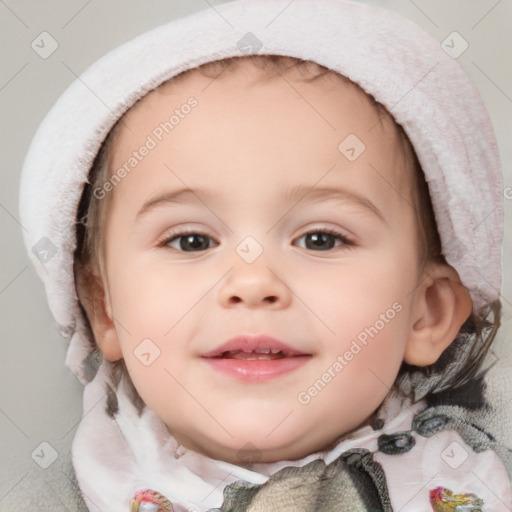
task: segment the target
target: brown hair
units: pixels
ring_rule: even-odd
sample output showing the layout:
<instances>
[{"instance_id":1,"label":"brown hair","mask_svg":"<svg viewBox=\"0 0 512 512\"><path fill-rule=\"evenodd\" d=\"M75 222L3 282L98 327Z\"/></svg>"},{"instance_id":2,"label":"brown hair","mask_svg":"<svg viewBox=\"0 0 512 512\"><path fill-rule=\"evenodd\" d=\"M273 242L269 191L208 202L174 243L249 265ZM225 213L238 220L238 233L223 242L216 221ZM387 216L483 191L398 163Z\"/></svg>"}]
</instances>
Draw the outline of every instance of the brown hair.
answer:
<instances>
[{"instance_id":1,"label":"brown hair","mask_svg":"<svg viewBox=\"0 0 512 512\"><path fill-rule=\"evenodd\" d=\"M228 68L235 67L241 59L249 60L256 66L265 71L284 72L293 67L297 68L305 82L312 82L323 77L341 79L362 91L379 114L380 122L388 123L393 129L407 162L413 170L412 196L418 229L418 246L422 264L432 261L445 262L441 249L441 245L428 188L423 172L413 147L403 128L395 122L390 112L370 95L349 79L315 62L277 55L253 55L240 57L232 57L204 64L194 69L211 78L216 78ZM497 302L492 304L479 316L474 313L467 319L453 343L446 349L436 363L427 367L416 367L403 363L394 386L416 398L444 390L453 390L469 383L478 376L489 348L500 324L501 304ZM102 276L103 244L102 226L109 207L109 193L99 200L92 192L108 180L110 173L109 160L110 150L122 121L122 117L106 137L94 161L79 204L77 219L81 219L76 226L77 246L74 256L75 281L78 289L98 285L98 278ZM118 376L120 369L129 378L123 359L114 364L113 370ZM167 83L177 80L190 71L186 71L159 86L164 87ZM115 413L116 407L110 405L111 413ZM134 392L138 405L142 402ZM112 381L116 384L121 380L117 377Z\"/></svg>"}]
</instances>

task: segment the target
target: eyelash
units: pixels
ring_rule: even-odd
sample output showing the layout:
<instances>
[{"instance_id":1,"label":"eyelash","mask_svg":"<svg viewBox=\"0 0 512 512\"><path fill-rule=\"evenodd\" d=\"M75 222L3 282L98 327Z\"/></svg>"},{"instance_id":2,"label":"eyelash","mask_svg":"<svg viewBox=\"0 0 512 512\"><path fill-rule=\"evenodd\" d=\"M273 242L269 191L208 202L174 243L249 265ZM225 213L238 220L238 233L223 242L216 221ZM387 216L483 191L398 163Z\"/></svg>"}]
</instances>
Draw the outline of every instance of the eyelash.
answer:
<instances>
[{"instance_id":1,"label":"eyelash","mask_svg":"<svg viewBox=\"0 0 512 512\"><path fill-rule=\"evenodd\" d=\"M342 244L336 247L322 251L312 251L315 252L328 252L341 247L348 249L352 248L357 245L348 237L335 229L327 228L320 228L307 231L296 240L298 240L309 234L315 234L322 233L329 234L340 240ZM169 244L173 241L191 234L198 235L211 239L213 238L203 232L192 229L185 229L172 233L162 238L158 243L158 247L168 248L169 249L176 252L203 252L206 250L196 251L182 251L169 246Z\"/></svg>"}]
</instances>

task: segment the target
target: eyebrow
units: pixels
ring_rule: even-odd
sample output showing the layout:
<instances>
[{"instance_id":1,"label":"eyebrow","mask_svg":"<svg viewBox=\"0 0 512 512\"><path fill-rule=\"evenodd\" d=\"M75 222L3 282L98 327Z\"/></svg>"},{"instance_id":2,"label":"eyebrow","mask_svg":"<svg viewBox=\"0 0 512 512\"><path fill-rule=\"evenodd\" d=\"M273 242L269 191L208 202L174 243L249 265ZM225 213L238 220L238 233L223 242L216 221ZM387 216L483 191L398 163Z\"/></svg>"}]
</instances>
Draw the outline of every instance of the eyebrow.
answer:
<instances>
[{"instance_id":1,"label":"eyebrow","mask_svg":"<svg viewBox=\"0 0 512 512\"><path fill-rule=\"evenodd\" d=\"M198 196L209 197L213 194L205 189L198 189L194 190L187 187L186 188L182 188L172 191L166 191L147 200L138 211L136 217L138 218L160 207L172 204L184 204L194 197L196 200L200 200Z\"/></svg>"},{"instance_id":2,"label":"eyebrow","mask_svg":"<svg viewBox=\"0 0 512 512\"><path fill-rule=\"evenodd\" d=\"M285 192L284 197L285 201L296 203L303 201L314 203L319 203L325 201L337 201L341 203L351 203L366 210L376 216L386 224L386 220L381 211L368 199L354 192L331 186L317 187L299 185L291 187Z\"/></svg>"},{"instance_id":3,"label":"eyebrow","mask_svg":"<svg viewBox=\"0 0 512 512\"><path fill-rule=\"evenodd\" d=\"M324 201L337 201L343 203L351 203L364 209L376 216L386 224L386 221L383 215L377 207L368 199L356 193L335 187L320 187L300 185L296 185L287 189L282 196L284 201L295 205L303 201L310 203L320 203ZM154 210L164 206L175 204L184 204L194 199L202 202L201 197L210 198L216 195L214 192L206 189L192 189L187 187L178 189L173 191L166 191L147 200L139 210L136 216L138 218L143 216Z\"/></svg>"}]
</instances>

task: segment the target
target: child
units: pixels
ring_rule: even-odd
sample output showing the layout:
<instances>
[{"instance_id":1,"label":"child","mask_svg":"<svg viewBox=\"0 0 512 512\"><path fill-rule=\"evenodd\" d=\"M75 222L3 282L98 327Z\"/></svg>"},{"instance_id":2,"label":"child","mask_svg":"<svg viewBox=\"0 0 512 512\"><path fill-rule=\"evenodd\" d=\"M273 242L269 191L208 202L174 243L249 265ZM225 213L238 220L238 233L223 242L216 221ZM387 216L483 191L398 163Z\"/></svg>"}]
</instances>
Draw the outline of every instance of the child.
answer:
<instances>
[{"instance_id":1,"label":"child","mask_svg":"<svg viewBox=\"0 0 512 512\"><path fill-rule=\"evenodd\" d=\"M500 251L502 219L499 167L493 132L481 101L463 70L431 38L403 19L375 8L351 2L298 0L276 19L272 2L244 0L203 12L153 30L105 56L63 95L43 124L26 159L20 207L33 260L46 285L53 315L71 340L67 364L85 384L84 416L73 444L73 461L86 506L92 511L199 511L510 510L512 491L504 464L510 464L510 452L489 434L481 364L499 324Z\"/></svg>"}]
</instances>

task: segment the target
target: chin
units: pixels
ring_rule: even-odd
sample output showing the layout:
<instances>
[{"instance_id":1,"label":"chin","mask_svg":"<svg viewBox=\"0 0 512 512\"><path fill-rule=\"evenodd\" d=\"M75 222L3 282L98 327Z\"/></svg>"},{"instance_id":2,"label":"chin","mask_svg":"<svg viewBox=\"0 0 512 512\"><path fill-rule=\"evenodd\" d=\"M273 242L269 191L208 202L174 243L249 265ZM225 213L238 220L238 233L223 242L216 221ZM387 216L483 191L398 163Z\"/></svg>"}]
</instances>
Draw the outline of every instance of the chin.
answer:
<instances>
[{"instance_id":1,"label":"chin","mask_svg":"<svg viewBox=\"0 0 512 512\"><path fill-rule=\"evenodd\" d=\"M228 447L224 446L218 446L214 448L209 444L209 452L202 452L211 458L224 461L243 466L255 463L269 463L284 460L293 460L302 458L309 454L309 452L296 451L290 447L268 448L262 446L261 448L249 441L240 448L232 446Z\"/></svg>"},{"instance_id":2,"label":"chin","mask_svg":"<svg viewBox=\"0 0 512 512\"><path fill-rule=\"evenodd\" d=\"M279 436L275 436L271 441L267 436L268 430L249 437L247 432L219 442L220 440L209 438L191 448L211 458L241 465L256 463L265 463L286 460L293 460L300 459L314 452L322 449L324 445L320 443L316 445L302 442L307 436L307 432L294 436L290 433L284 432Z\"/></svg>"},{"instance_id":3,"label":"chin","mask_svg":"<svg viewBox=\"0 0 512 512\"><path fill-rule=\"evenodd\" d=\"M281 412L277 417L275 409L271 415L260 409L256 412L252 407L252 411L238 412L235 416L232 411L222 411L226 414L218 414L215 423L209 416L202 421L186 422L167 426L179 443L188 448L214 459L226 461L239 465L261 462L273 462L283 460L297 460L318 451L328 449L341 435L340 429L323 429L308 417L295 414L286 415Z\"/></svg>"}]
</instances>

